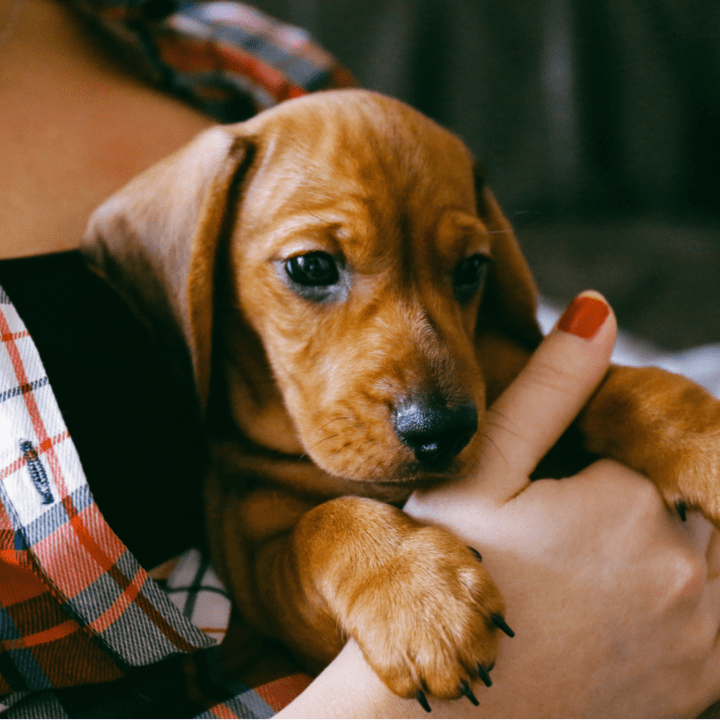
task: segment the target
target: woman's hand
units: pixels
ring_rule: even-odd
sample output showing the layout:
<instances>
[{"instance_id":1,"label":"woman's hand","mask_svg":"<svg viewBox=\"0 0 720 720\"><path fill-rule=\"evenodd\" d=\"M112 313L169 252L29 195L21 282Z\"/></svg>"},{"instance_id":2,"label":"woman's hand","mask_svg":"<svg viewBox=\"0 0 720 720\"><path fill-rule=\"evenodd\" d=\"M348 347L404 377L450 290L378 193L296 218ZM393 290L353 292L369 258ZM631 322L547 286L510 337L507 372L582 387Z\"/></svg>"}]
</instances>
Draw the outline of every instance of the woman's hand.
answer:
<instances>
[{"instance_id":1,"label":"woman's hand","mask_svg":"<svg viewBox=\"0 0 720 720\"><path fill-rule=\"evenodd\" d=\"M490 689L478 683L473 689L480 706L474 708L467 699L445 702L430 699L434 717L689 716L700 712L720 696L720 648L716 643L720 626L720 546L716 530L698 514L690 513L685 523L664 504L651 481L611 461L601 460L571 479L529 481L529 475L581 409L606 372L616 333L615 318L599 295L585 294L586 300L574 304L532 358L525 370L488 412L480 473L464 482L415 494L405 508L410 515L450 530L482 553L483 559L506 599L507 621L517 636L504 638ZM281 714L290 717L424 716L419 704L394 697L366 665L357 646L351 641L324 673Z\"/></svg>"},{"instance_id":2,"label":"woman's hand","mask_svg":"<svg viewBox=\"0 0 720 720\"><path fill-rule=\"evenodd\" d=\"M414 495L405 508L409 514L453 531L480 552L507 602L507 621L517 633L513 640L504 640L491 689L477 692L482 705L491 699L498 714L532 716L685 716L698 713L720 695L720 648L716 645L720 624L720 546L716 530L698 514L690 513L686 523L665 506L651 481L614 462L603 459L571 479L529 482L528 475L578 412L606 370L617 328L611 313L589 339L573 334L572 319L567 314L538 350L525 371L489 411L481 473L463 483ZM604 308L597 296L584 294L575 323L582 323L583 312L601 322Z\"/></svg>"}]
</instances>

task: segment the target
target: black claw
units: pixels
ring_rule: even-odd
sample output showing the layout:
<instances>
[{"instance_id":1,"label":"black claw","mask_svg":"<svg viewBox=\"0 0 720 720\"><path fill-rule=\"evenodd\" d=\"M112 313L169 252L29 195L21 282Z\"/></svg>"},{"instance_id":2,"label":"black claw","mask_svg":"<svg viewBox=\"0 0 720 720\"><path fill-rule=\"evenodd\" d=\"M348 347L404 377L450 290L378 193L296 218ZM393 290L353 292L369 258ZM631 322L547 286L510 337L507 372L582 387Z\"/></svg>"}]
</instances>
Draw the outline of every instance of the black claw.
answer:
<instances>
[{"instance_id":1,"label":"black claw","mask_svg":"<svg viewBox=\"0 0 720 720\"><path fill-rule=\"evenodd\" d=\"M681 501L676 501L675 506L679 516L682 522L686 522L686 504Z\"/></svg>"},{"instance_id":2,"label":"black claw","mask_svg":"<svg viewBox=\"0 0 720 720\"><path fill-rule=\"evenodd\" d=\"M479 702L472 691L467 681L463 680L461 683L460 690L461 694L468 698L474 706L479 706Z\"/></svg>"},{"instance_id":3,"label":"black claw","mask_svg":"<svg viewBox=\"0 0 720 720\"><path fill-rule=\"evenodd\" d=\"M482 561L482 557L481 555L475 548L468 546L468 549L475 555L478 560Z\"/></svg>"},{"instance_id":4,"label":"black claw","mask_svg":"<svg viewBox=\"0 0 720 720\"><path fill-rule=\"evenodd\" d=\"M431 713L432 711L424 692L422 690L418 690L416 694L416 698L419 703L427 713Z\"/></svg>"},{"instance_id":5,"label":"black claw","mask_svg":"<svg viewBox=\"0 0 720 720\"><path fill-rule=\"evenodd\" d=\"M513 630L508 626L505 620L501 615L497 614L493 614L490 619L494 624L508 636L512 638L516 635Z\"/></svg>"},{"instance_id":6,"label":"black claw","mask_svg":"<svg viewBox=\"0 0 720 720\"><path fill-rule=\"evenodd\" d=\"M480 680L488 687L492 687L492 680L489 674L489 670L482 665L478 665L477 672ZM495 666L494 665L490 669Z\"/></svg>"}]
</instances>

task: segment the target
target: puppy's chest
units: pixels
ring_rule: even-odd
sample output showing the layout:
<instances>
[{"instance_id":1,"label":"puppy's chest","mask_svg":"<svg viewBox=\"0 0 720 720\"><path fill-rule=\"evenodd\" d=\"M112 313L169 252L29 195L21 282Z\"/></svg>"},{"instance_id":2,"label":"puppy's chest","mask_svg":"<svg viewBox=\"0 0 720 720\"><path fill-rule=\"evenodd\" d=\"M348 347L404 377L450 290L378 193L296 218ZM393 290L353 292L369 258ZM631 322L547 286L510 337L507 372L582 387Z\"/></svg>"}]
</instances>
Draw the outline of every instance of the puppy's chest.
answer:
<instances>
[{"instance_id":1,"label":"puppy's chest","mask_svg":"<svg viewBox=\"0 0 720 720\"><path fill-rule=\"evenodd\" d=\"M247 540L252 544L261 544L289 531L295 526L301 517L322 501L315 499L310 499L278 487L257 485L247 487L237 498L237 522Z\"/></svg>"}]
</instances>

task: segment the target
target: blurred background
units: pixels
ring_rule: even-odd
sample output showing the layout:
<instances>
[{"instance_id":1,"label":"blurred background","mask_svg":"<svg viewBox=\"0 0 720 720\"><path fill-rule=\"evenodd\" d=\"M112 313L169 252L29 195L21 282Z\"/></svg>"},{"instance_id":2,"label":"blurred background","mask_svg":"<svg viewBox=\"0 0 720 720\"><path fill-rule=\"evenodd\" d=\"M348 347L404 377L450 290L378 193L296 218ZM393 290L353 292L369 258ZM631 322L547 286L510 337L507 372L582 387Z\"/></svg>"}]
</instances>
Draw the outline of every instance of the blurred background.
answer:
<instances>
[{"instance_id":1,"label":"blurred background","mask_svg":"<svg viewBox=\"0 0 720 720\"><path fill-rule=\"evenodd\" d=\"M720 2L716 0L419 0L251 0L260 10L305 28L355 74L361 85L403 99L461 135L484 165L490 181L522 244L543 295L562 305L581 290L592 286L608 296L623 327L669 351L720 340Z\"/></svg>"}]
</instances>

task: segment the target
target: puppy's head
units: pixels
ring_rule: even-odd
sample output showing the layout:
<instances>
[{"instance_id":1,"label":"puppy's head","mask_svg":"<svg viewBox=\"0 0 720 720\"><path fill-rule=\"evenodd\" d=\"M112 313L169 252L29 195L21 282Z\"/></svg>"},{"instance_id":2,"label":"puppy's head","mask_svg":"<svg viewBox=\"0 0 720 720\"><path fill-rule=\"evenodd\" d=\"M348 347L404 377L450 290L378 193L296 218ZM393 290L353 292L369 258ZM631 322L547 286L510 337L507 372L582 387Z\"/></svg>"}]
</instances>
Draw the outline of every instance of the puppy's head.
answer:
<instances>
[{"instance_id":1,"label":"puppy's head","mask_svg":"<svg viewBox=\"0 0 720 720\"><path fill-rule=\"evenodd\" d=\"M461 140L403 104L363 90L317 94L281 105L245 123L213 130L109 201L92 219L88 238L112 279L122 286L139 283L130 277L140 265L145 289L135 290L139 305L153 304L175 322L189 345L200 399L225 397L235 423L251 440L281 453L306 454L331 475L361 483L414 485L465 474L475 466L488 384L493 394L518 367L509 348L529 347L540 338L534 319L534 287L510 230Z\"/></svg>"}]
</instances>

